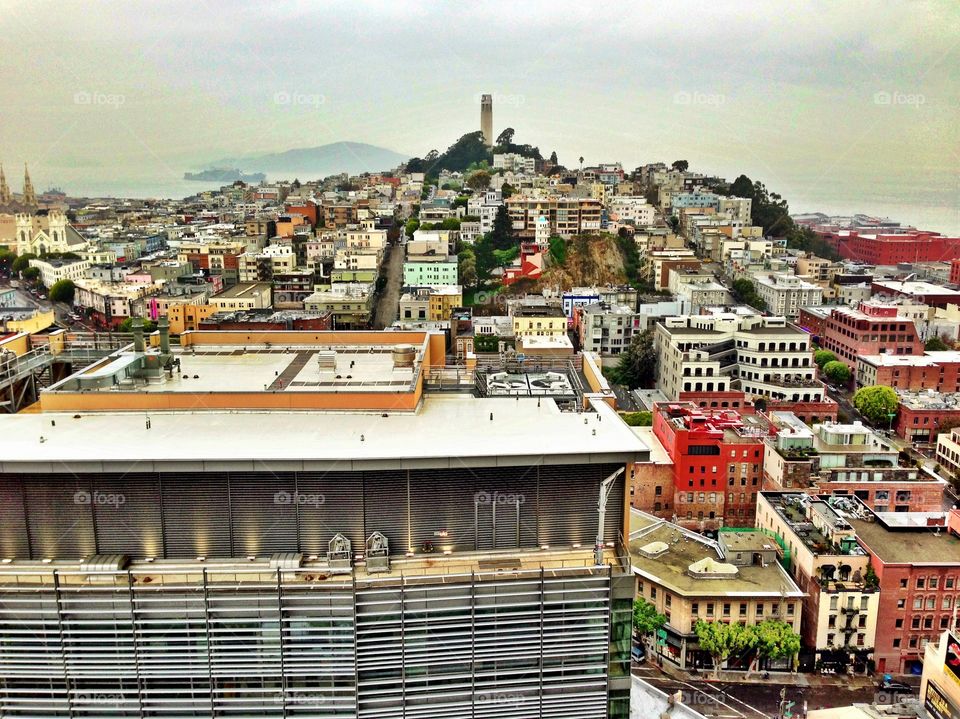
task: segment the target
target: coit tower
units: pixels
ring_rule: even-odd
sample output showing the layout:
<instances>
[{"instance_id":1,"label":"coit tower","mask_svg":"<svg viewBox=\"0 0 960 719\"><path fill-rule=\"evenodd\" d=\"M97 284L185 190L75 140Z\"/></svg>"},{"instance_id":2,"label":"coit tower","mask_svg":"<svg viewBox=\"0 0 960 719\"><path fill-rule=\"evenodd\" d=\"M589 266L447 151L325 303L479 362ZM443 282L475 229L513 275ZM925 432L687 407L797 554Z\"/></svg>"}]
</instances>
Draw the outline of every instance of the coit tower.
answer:
<instances>
[{"instance_id":1,"label":"coit tower","mask_svg":"<svg viewBox=\"0 0 960 719\"><path fill-rule=\"evenodd\" d=\"M489 147L493 146L492 123L492 103L493 105L492 95L487 94L483 94L481 98L481 129L485 143Z\"/></svg>"}]
</instances>

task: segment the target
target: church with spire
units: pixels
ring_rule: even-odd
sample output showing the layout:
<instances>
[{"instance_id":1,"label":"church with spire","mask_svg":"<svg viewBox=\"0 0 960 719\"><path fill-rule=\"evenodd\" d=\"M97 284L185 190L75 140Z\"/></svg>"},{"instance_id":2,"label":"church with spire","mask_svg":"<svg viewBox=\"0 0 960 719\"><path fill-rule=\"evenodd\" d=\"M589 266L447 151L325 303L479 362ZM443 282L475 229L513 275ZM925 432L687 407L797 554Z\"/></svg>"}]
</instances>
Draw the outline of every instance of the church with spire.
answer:
<instances>
[{"instance_id":1,"label":"church with spire","mask_svg":"<svg viewBox=\"0 0 960 719\"><path fill-rule=\"evenodd\" d=\"M41 209L28 169L25 163L24 170L23 190L18 198L11 193L2 165L0 165L0 245L15 251L19 255L30 253L39 255L57 252L78 252L88 247L89 243L70 225L64 212L56 209Z\"/></svg>"},{"instance_id":2,"label":"church with spire","mask_svg":"<svg viewBox=\"0 0 960 719\"><path fill-rule=\"evenodd\" d=\"M38 208L38 203L36 193L30 177L28 168L25 162L24 169L23 191L18 198L12 194L6 179L2 165L0 165L0 212L9 214L21 212L34 213Z\"/></svg>"}]
</instances>

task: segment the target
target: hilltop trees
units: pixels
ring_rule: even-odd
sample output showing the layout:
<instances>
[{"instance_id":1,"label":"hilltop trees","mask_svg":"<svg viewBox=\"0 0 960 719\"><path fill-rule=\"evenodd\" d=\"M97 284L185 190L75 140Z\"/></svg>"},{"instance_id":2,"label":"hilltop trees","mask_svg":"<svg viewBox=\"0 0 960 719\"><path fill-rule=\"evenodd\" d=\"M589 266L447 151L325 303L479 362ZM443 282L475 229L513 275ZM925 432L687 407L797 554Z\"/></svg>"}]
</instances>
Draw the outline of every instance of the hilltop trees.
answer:
<instances>
[{"instance_id":1,"label":"hilltop trees","mask_svg":"<svg viewBox=\"0 0 960 719\"><path fill-rule=\"evenodd\" d=\"M732 287L733 295L738 302L749 305L759 310L766 311L766 302L757 294L754 282L744 277L733 282Z\"/></svg>"}]
</instances>

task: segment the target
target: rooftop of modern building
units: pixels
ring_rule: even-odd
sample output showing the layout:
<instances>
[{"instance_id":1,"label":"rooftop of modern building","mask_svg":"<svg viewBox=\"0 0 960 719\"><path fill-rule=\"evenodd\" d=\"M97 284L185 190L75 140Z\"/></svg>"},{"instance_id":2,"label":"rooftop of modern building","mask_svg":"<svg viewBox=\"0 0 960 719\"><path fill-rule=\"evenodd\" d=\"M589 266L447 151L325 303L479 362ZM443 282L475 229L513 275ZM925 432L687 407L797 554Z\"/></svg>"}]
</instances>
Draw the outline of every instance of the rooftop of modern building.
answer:
<instances>
[{"instance_id":1,"label":"rooftop of modern building","mask_svg":"<svg viewBox=\"0 0 960 719\"><path fill-rule=\"evenodd\" d=\"M913 281L886 280L874 279L873 284L889 290L911 295L925 295L929 294L938 295L948 295L960 298L960 291L929 282L912 280Z\"/></svg>"},{"instance_id":2,"label":"rooftop of modern building","mask_svg":"<svg viewBox=\"0 0 960 719\"><path fill-rule=\"evenodd\" d=\"M515 305L511 307L511 315L514 317L566 317L561 307L550 304L530 305L525 304L523 305Z\"/></svg>"},{"instance_id":3,"label":"rooftop of modern building","mask_svg":"<svg viewBox=\"0 0 960 719\"><path fill-rule=\"evenodd\" d=\"M650 450L605 402L588 398L589 412L562 411L552 398L480 398L465 394L427 394L413 412L384 412L359 409L322 411L312 410L138 410L132 398L127 411L50 411L0 416L4 447L0 472L109 471L155 471L160 465L203 470L233 469L251 471L280 466L288 470L433 467L510 466L548 463L645 461Z\"/></svg>"},{"instance_id":4,"label":"rooftop of modern building","mask_svg":"<svg viewBox=\"0 0 960 719\"><path fill-rule=\"evenodd\" d=\"M151 588L199 584L214 587L238 583L251 587L260 583L276 586L278 566L283 583L312 585L329 588L376 584L414 584L431 581L499 581L540 575L589 574L607 575L610 566L621 567L615 548L605 548L602 566L596 566L592 547L545 547L535 550L513 550L482 552L449 552L438 537L434 552L402 554L404 548L390 557L388 568L375 572L365 556L366 547L350 547L354 556L347 568L338 568L324 555L283 554L279 555L251 555L244 557L198 557L194 559L172 559L154 558L133 560L123 555L96 556L84 559L16 560L0 562L0 585L15 581L21 587L50 583L55 572L64 586L89 584L93 576L101 586L107 586L112 575L122 584L129 575L135 584L149 584Z\"/></svg>"},{"instance_id":5,"label":"rooftop of modern building","mask_svg":"<svg viewBox=\"0 0 960 719\"><path fill-rule=\"evenodd\" d=\"M634 573L643 578L658 583L674 593L687 597L756 597L799 598L805 596L778 562L762 565L735 566L726 563L720 545L704 536L631 508L629 552Z\"/></svg>"}]
</instances>

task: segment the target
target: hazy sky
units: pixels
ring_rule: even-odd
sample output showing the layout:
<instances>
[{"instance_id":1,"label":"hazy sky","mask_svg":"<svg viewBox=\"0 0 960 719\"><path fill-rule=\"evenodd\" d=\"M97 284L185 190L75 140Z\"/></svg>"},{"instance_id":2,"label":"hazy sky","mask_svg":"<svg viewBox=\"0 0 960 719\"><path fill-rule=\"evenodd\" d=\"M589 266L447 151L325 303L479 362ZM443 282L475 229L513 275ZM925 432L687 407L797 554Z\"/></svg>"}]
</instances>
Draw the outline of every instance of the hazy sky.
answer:
<instances>
[{"instance_id":1,"label":"hazy sky","mask_svg":"<svg viewBox=\"0 0 960 719\"><path fill-rule=\"evenodd\" d=\"M495 95L494 128L515 127L519 142L532 142L571 166L582 153L587 163L620 160L628 167L653 160L689 159L693 168L730 175L745 171L793 200L868 195L895 203L923 203L931 194L956 215L960 201L960 1L915 2L555 2L197 2L56 2L0 0L0 157L18 190L21 162L29 161L38 184L99 178L179 178L184 170L215 158L347 140L364 141L414 155L445 148L462 133L479 128L479 93Z\"/></svg>"}]
</instances>

